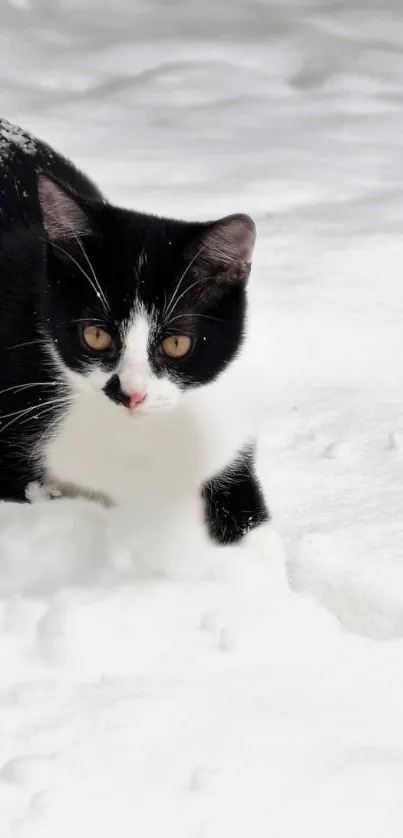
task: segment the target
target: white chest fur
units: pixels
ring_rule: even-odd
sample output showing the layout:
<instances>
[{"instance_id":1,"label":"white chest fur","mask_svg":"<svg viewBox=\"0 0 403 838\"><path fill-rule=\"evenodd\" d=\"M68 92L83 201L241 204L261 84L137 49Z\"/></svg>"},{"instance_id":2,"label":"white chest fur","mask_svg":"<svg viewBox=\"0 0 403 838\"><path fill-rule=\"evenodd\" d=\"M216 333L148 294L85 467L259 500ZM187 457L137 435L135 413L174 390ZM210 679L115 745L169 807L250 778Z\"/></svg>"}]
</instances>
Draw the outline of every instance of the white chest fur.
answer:
<instances>
[{"instance_id":1,"label":"white chest fur","mask_svg":"<svg viewBox=\"0 0 403 838\"><path fill-rule=\"evenodd\" d=\"M139 415L111 402L102 392L85 392L77 394L61 422L55 435L47 441L43 453L45 469L50 479L106 495L114 503L135 502L136 508L144 512L161 504L169 506L198 493L201 483L221 470L244 444L251 431L249 418L250 408L243 381L242 388L243 398L239 399L240 385L240 362L236 362L216 383L183 394L177 406L170 410L163 409L146 415Z\"/></svg>"}]
</instances>

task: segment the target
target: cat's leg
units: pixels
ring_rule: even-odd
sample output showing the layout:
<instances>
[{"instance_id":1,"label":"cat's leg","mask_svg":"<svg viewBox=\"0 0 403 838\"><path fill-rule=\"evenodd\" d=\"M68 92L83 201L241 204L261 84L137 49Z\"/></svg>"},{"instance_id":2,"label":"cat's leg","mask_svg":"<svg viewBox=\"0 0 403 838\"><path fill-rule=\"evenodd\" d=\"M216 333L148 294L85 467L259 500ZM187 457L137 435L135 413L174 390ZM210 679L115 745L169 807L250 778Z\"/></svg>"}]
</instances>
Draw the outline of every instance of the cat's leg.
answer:
<instances>
[{"instance_id":1,"label":"cat's leg","mask_svg":"<svg viewBox=\"0 0 403 838\"><path fill-rule=\"evenodd\" d=\"M19 482L12 479L2 478L0 481L0 501L28 502L25 489Z\"/></svg>"},{"instance_id":2,"label":"cat's leg","mask_svg":"<svg viewBox=\"0 0 403 838\"><path fill-rule=\"evenodd\" d=\"M270 515L266 505L263 493L255 472L255 447L252 443L246 447L226 469L204 485L202 490L205 507L205 519L209 533L213 540L221 544L234 544L254 528L269 521Z\"/></svg>"},{"instance_id":3,"label":"cat's leg","mask_svg":"<svg viewBox=\"0 0 403 838\"><path fill-rule=\"evenodd\" d=\"M29 484L40 479L40 474L37 467L32 463L28 465L18 451L14 450L14 446L8 445L7 442L2 442L0 449L0 501L29 502L30 499L27 494L27 488Z\"/></svg>"}]
</instances>

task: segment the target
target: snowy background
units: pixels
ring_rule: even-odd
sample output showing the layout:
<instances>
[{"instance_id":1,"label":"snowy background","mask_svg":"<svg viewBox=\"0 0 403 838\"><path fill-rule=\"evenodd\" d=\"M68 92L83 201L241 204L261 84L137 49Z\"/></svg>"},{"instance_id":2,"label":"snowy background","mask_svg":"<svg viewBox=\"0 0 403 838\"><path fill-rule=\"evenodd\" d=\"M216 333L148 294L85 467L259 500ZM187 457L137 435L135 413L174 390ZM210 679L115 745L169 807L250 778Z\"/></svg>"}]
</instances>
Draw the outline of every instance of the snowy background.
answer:
<instances>
[{"instance_id":1,"label":"snowy background","mask_svg":"<svg viewBox=\"0 0 403 838\"><path fill-rule=\"evenodd\" d=\"M403 831L403 395L402 276L403 250L403 9L398 1L322 2L110 0L4 0L0 9L1 114L31 129L87 170L114 201L153 212L202 219L240 210L256 217L259 237L251 294L251 355L263 407L259 468L285 552L285 562L274 532L263 532L244 548L206 556L190 571L180 550L165 577L137 567L122 537L118 514L81 501L18 508L4 503L0 508L0 838L105 838L115 834L122 838L296 838L401 838Z\"/></svg>"}]
</instances>

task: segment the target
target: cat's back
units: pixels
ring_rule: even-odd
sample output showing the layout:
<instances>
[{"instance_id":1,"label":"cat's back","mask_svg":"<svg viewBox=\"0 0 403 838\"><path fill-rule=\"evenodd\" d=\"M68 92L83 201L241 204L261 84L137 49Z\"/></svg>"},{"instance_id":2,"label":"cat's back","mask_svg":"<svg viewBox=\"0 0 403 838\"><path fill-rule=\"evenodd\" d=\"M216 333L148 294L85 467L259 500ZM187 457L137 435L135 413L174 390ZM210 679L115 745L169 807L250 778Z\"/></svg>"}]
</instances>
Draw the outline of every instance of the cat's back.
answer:
<instances>
[{"instance_id":1,"label":"cat's back","mask_svg":"<svg viewBox=\"0 0 403 838\"><path fill-rule=\"evenodd\" d=\"M0 248L5 245L4 236L13 225L31 229L42 221L38 198L38 173L43 172L60 181L84 197L100 200L102 197L99 191L90 180L84 175L67 159L24 129L0 117Z\"/></svg>"},{"instance_id":2,"label":"cat's back","mask_svg":"<svg viewBox=\"0 0 403 838\"><path fill-rule=\"evenodd\" d=\"M38 174L42 172L59 181L85 198L101 200L101 194L86 176L79 172L73 164L46 144L22 128L0 118L0 295L1 299L0 314L0 368L8 364L8 355L3 348L10 343L25 342L31 338L36 328L35 319L32 315L36 308L39 285L46 270L45 236L38 194Z\"/></svg>"}]
</instances>

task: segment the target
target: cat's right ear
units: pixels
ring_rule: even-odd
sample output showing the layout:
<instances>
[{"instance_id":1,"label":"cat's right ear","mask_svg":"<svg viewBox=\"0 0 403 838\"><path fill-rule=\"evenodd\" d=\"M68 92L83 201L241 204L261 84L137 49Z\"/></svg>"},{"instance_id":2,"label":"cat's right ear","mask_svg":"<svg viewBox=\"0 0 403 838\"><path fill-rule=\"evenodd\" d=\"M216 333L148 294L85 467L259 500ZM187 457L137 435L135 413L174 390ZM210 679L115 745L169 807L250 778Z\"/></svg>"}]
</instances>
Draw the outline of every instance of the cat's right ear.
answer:
<instances>
[{"instance_id":1,"label":"cat's right ear","mask_svg":"<svg viewBox=\"0 0 403 838\"><path fill-rule=\"evenodd\" d=\"M249 276L256 236L256 230L254 222L249 216L239 214L225 217L214 223L206 225L203 231L190 244L185 251L185 256L208 277L210 283L215 282L216 287L224 288L240 284L246 284Z\"/></svg>"},{"instance_id":2,"label":"cat's right ear","mask_svg":"<svg viewBox=\"0 0 403 838\"><path fill-rule=\"evenodd\" d=\"M44 228L48 239L51 243L57 241L80 238L92 232L91 223L84 209L80 206L79 199L58 183L42 173L38 173L38 196L41 209Z\"/></svg>"}]
</instances>

